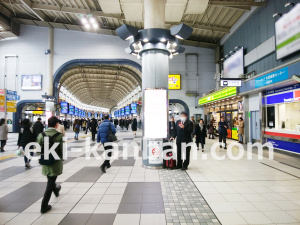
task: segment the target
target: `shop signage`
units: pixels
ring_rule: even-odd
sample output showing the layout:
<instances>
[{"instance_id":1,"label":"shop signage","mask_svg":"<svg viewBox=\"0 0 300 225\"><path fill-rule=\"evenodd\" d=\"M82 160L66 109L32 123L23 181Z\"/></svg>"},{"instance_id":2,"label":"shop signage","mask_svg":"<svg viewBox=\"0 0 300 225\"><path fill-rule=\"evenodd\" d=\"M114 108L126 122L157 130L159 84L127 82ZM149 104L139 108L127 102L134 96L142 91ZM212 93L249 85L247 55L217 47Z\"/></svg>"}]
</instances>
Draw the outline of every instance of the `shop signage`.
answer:
<instances>
[{"instance_id":1,"label":"shop signage","mask_svg":"<svg viewBox=\"0 0 300 225\"><path fill-rule=\"evenodd\" d=\"M15 107L16 103L14 102L7 102L7 106L11 107Z\"/></svg>"},{"instance_id":2,"label":"shop signage","mask_svg":"<svg viewBox=\"0 0 300 225\"><path fill-rule=\"evenodd\" d=\"M210 94L206 96L199 99L199 105L207 104L208 103L222 99L232 96L236 95L237 91L236 87L226 87L228 88L224 88L216 92Z\"/></svg>"},{"instance_id":3,"label":"shop signage","mask_svg":"<svg viewBox=\"0 0 300 225\"><path fill-rule=\"evenodd\" d=\"M266 104L271 104L286 103L290 102L299 101L300 99L300 90L295 90L297 91L293 91L280 94L269 96L266 97Z\"/></svg>"},{"instance_id":4,"label":"shop signage","mask_svg":"<svg viewBox=\"0 0 300 225\"><path fill-rule=\"evenodd\" d=\"M4 89L0 89L0 95L4 95Z\"/></svg>"},{"instance_id":5,"label":"shop signage","mask_svg":"<svg viewBox=\"0 0 300 225\"><path fill-rule=\"evenodd\" d=\"M223 87L240 87L242 86L242 82L241 79L221 79L220 82L220 86Z\"/></svg>"},{"instance_id":6,"label":"shop signage","mask_svg":"<svg viewBox=\"0 0 300 225\"><path fill-rule=\"evenodd\" d=\"M288 67L286 67L281 69L265 75L255 79L255 88L257 88L265 86L282 81L288 79Z\"/></svg>"},{"instance_id":7,"label":"shop signage","mask_svg":"<svg viewBox=\"0 0 300 225\"><path fill-rule=\"evenodd\" d=\"M16 112L16 108L13 108L7 107L7 112Z\"/></svg>"},{"instance_id":8,"label":"shop signage","mask_svg":"<svg viewBox=\"0 0 300 225\"><path fill-rule=\"evenodd\" d=\"M169 74L169 89L172 90L177 90L181 89L181 75L179 74Z\"/></svg>"},{"instance_id":9,"label":"shop signage","mask_svg":"<svg viewBox=\"0 0 300 225\"><path fill-rule=\"evenodd\" d=\"M16 91L8 90L7 91L7 95L17 95L17 92Z\"/></svg>"},{"instance_id":10,"label":"shop signage","mask_svg":"<svg viewBox=\"0 0 300 225\"><path fill-rule=\"evenodd\" d=\"M0 106L5 106L5 102L0 100Z\"/></svg>"},{"instance_id":11,"label":"shop signage","mask_svg":"<svg viewBox=\"0 0 300 225\"><path fill-rule=\"evenodd\" d=\"M265 92L265 95L269 95L282 92L290 91L296 89L300 89L300 83L299 83L285 87L281 88L268 91Z\"/></svg>"},{"instance_id":12,"label":"shop signage","mask_svg":"<svg viewBox=\"0 0 300 225\"><path fill-rule=\"evenodd\" d=\"M32 111L32 114L39 115L41 115L45 112L41 110L42 111Z\"/></svg>"},{"instance_id":13,"label":"shop signage","mask_svg":"<svg viewBox=\"0 0 300 225\"><path fill-rule=\"evenodd\" d=\"M245 49L241 48L227 59L224 62L224 77L227 78L238 78L239 76L244 74L244 50Z\"/></svg>"},{"instance_id":14,"label":"shop signage","mask_svg":"<svg viewBox=\"0 0 300 225\"><path fill-rule=\"evenodd\" d=\"M5 112L5 106L0 106L0 112Z\"/></svg>"},{"instance_id":15,"label":"shop signage","mask_svg":"<svg viewBox=\"0 0 300 225\"><path fill-rule=\"evenodd\" d=\"M299 153L300 153L300 144L298 143L284 141L272 139L270 139L268 137L267 141L272 143L275 148L281 149L294 152Z\"/></svg>"},{"instance_id":16,"label":"shop signage","mask_svg":"<svg viewBox=\"0 0 300 225\"><path fill-rule=\"evenodd\" d=\"M5 100L5 96L4 95L0 95L0 100L4 101Z\"/></svg>"}]
</instances>

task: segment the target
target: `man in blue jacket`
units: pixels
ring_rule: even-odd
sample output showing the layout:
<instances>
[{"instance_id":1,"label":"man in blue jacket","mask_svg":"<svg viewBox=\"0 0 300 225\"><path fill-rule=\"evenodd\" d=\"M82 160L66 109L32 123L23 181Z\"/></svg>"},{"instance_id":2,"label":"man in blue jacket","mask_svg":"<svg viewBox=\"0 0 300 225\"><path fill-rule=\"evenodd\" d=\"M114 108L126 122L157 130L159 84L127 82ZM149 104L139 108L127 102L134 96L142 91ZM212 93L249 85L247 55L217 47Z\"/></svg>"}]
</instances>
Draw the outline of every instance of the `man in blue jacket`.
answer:
<instances>
[{"instance_id":1,"label":"man in blue jacket","mask_svg":"<svg viewBox=\"0 0 300 225\"><path fill-rule=\"evenodd\" d=\"M228 126L226 121L225 123L225 119L223 115L221 118L221 120L218 124L219 140L220 148L222 148L222 140L225 145L224 149L227 149L226 144L226 139Z\"/></svg>"},{"instance_id":2,"label":"man in blue jacket","mask_svg":"<svg viewBox=\"0 0 300 225\"><path fill-rule=\"evenodd\" d=\"M112 122L110 122L109 117L108 115L105 115L104 120L99 127L97 134L97 143L100 143L100 141L103 145L105 150L109 150L113 148L113 146L109 145L110 146L106 146L105 143L109 142L108 139L108 135L109 127L111 127L111 130L115 135L116 131L116 130ZM108 159L104 161L104 162L100 167L103 173L106 173L106 169L111 167L109 158ZM108 156L111 157L111 152L110 153L109 151Z\"/></svg>"}]
</instances>

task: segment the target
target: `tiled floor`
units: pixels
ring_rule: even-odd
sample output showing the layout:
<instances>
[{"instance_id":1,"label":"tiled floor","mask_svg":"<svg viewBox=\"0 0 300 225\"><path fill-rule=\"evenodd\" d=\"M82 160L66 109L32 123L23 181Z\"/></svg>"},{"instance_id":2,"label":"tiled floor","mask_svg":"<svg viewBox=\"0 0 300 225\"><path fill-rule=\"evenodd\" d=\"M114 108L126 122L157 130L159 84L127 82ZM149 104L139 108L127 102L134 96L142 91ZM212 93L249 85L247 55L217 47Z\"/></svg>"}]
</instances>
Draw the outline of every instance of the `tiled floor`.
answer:
<instances>
[{"instance_id":1,"label":"tiled floor","mask_svg":"<svg viewBox=\"0 0 300 225\"><path fill-rule=\"evenodd\" d=\"M24 168L23 158L12 157L17 148L16 144L17 134L9 134L9 139L5 154L1 153L0 157L7 156L0 160L0 224L24 225L31 224L54 225L58 224L73 225L103 225L180 225L201 224L205 225L228 224L300 224L300 182L299 157L288 156L275 152L275 160L271 161L267 159L258 160L256 154L252 154L254 160L247 160L245 155L239 160L231 160L223 149L216 148L216 156L226 156L225 160L216 160L212 158L210 147L214 144L213 140L207 140L204 153L198 152L196 160L192 160L189 168L186 172L179 170L153 170L143 168L141 158L135 159L133 148L128 148L128 161L121 158L112 160L111 167L104 175L99 168L103 161L103 146L96 150L98 154L91 154L90 159L85 159L87 149L84 141L86 134L81 132L79 141L73 141L73 132L67 132L68 159L64 161L64 172L57 180L63 186L59 197L52 196L50 201L53 208L49 213L43 215L39 213L41 201L46 185L46 178L41 175L41 169L36 160L32 160L32 167L29 171ZM132 132L125 130L118 132L118 144L137 142L140 147L141 131L135 137ZM122 156L124 146L119 146L117 155ZM234 148L232 152L234 156L238 156L239 150ZM96 143L90 142L87 146L93 147Z\"/></svg>"}]
</instances>

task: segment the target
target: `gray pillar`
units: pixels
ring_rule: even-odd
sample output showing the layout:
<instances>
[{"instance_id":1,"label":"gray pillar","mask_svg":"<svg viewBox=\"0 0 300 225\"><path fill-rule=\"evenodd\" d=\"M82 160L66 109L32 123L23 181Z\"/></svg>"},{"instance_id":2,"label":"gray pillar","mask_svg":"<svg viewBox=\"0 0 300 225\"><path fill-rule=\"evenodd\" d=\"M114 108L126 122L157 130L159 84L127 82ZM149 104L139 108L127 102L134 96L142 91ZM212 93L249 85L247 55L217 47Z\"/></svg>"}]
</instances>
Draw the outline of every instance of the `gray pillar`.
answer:
<instances>
[{"instance_id":1,"label":"gray pillar","mask_svg":"<svg viewBox=\"0 0 300 225\"><path fill-rule=\"evenodd\" d=\"M150 49L142 52L142 80L143 102L142 112L143 134L142 148L143 150L143 166L153 168L160 168L162 165L162 161L160 162L153 160L152 149L157 143L159 146L159 150L162 154L162 147L163 139L160 137L148 139L145 135L145 130L149 129L152 124L155 126L155 120L145 117L145 104L148 104L145 100L145 89L162 89L167 91L166 100L167 107L166 114L168 113L168 85L169 63L169 53L167 50L157 49ZM144 12L145 10L144 19L145 29L158 28L165 28L165 0L144 0ZM168 117L159 122L165 123L168 127Z\"/></svg>"},{"instance_id":2,"label":"gray pillar","mask_svg":"<svg viewBox=\"0 0 300 225\"><path fill-rule=\"evenodd\" d=\"M48 39L48 48L50 51L50 52L47 56L47 65L48 69L47 74L47 86L46 84L47 91L47 95L51 96L54 95L53 90L53 63L54 45L54 30L53 28L49 28Z\"/></svg>"}]
</instances>

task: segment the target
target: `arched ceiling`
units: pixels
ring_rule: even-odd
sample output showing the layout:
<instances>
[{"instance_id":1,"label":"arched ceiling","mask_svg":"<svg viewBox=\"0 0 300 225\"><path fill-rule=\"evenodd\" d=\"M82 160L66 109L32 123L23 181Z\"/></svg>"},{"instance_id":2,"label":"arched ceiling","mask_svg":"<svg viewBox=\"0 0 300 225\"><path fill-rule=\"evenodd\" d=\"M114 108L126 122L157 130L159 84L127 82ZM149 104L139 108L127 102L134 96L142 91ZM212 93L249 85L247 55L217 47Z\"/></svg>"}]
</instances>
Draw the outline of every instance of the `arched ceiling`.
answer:
<instances>
[{"instance_id":1,"label":"arched ceiling","mask_svg":"<svg viewBox=\"0 0 300 225\"><path fill-rule=\"evenodd\" d=\"M85 104L94 106L107 108L109 109L115 106L139 85L141 86L141 72L136 68L130 65L106 64L99 64L97 65L85 65L75 66L66 71L61 78L59 84L59 91L62 86L66 89L80 101Z\"/></svg>"}]
</instances>

